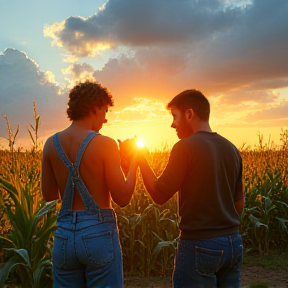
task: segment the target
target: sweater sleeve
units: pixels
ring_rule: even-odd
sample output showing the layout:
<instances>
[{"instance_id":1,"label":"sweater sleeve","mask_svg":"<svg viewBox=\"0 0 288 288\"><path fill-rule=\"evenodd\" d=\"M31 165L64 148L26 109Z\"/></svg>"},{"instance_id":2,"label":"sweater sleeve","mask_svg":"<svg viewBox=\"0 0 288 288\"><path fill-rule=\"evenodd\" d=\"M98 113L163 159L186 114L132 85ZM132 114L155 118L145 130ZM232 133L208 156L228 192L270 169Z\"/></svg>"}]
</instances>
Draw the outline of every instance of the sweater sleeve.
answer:
<instances>
[{"instance_id":1,"label":"sweater sleeve","mask_svg":"<svg viewBox=\"0 0 288 288\"><path fill-rule=\"evenodd\" d=\"M180 190L182 185L183 181L187 175L188 170L191 162L191 155L190 151L188 147L183 140L178 141L173 147L171 151L169 160L167 165L162 175L158 179L155 183L155 191L163 195L167 200L171 198L174 194Z\"/></svg>"}]
</instances>

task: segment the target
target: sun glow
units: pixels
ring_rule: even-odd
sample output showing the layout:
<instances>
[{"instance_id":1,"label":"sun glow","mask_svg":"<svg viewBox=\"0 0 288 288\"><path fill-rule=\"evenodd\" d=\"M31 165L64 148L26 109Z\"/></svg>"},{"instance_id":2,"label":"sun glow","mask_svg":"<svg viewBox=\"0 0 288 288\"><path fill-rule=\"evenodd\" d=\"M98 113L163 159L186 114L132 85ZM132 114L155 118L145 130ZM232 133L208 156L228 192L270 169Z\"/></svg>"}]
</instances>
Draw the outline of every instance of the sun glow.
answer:
<instances>
[{"instance_id":1,"label":"sun glow","mask_svg":"<svg viewBox=\"0 0 288 288\"><path fill-rule=\"evenodd\" d=\"M143 148L144 146L144 141L140 138L138 136L136 144L139 148Z\"/></svg>"}]
</instances>

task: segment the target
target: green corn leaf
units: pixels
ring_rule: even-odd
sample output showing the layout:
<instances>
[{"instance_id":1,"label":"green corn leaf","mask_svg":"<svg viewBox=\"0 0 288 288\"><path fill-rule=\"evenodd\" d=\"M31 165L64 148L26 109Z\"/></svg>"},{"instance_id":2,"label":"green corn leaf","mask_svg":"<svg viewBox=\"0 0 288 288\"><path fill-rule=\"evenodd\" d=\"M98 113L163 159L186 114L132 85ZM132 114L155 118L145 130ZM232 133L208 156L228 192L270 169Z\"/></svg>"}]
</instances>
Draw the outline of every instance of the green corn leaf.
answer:
<instances>
[{"instance_id":1,"label":"green corn leaf","mask_svg":"<svg viewBox=\"0 0 288 288\"><path fill-rule=\"evenodd\" d=\"M0 267L0 287L3 287L10 273L18 266L22 266L29 270L30 267L25 263L21 262L19 262L19 258L17 255L13 255L3 266Z\"/></svg>"},{"instance_id":2,"label":"green corn leaf","mask_svg":"<svg viewBox=\"0 0 288 288\"><path fill-rule=\"evenodd\" d=\"M144 208L143 214L146 214L150 212L154 207L155 206L154 203L149 204L145 209Z\"/></svg>"},{"instance_id":3,"label":"green corn leaf","mask_svg":"<svg viewBox=\"0 0 288 288\"><path fill-rule=\"evenodd\" d=\"M258 228L262 226L266 228L267 230L268 228L269 227L265 224L261 223L259 219L256 217L252 215L249 215L249 217L252 223Z\"/></svg>"},{"instance_id":4,"label":"green corn leaf","mask_svg":"<svg viewBox=\"0 0 288 288\"><path fill-rule=\"evenodd\" d=\"M46 204L46 205L42 207L35 213L34 218L31 225L30 224L30 229L29 233L30 235L34 234L34 232L37 227L37 225L42 218L49 213L55 211L57 202L57 200L50 202ZM55 216L55 220L56 222L56 218Z\"/></svg>"},{"instance_id":5,"label":"green corn leaf","mask_svg":"<svg viewBox=\"0 0 288 288\"><path fill-rule=\"evenodd\" d=\"M37 288L43 288L39 285L41 284L40 281L43 276L43 274L47 268L52 268L52 263L51 259L43 259L43 260L39 262L35 270L34 269L33 278L34 287Z\"/></svg>"},{"instance_id":6,"label":"green corn leaf","mask_svg":"<svg viewBox=\"0 0 288 288\"><path fill-rule=\"evenodd\" d=\"M153 267L154 264L156 259L159 254L165 247L172 246L174 247L174 245L172 241L165 241L161 242L158 242L153 252L152 251L151 263Z\"/></svg>"},{"instance_id":7,"label":"green corn leaf","mask_svg":"<svg viewBox=\"0 0 288 288\"><path fill-rule=\"evenodd\" d=\"M165 241L157 234L153 231L150 232L153 234L159 241L160 239L160 243L161 242Z\"/></svg>"},{"instance_id":8,"label":"green corn leaf","mask_svg":"<svg viewBox=\"0 0 288 288\"><path fill-rule=\"evenodd\" d=\"M10 252L11 252L16 255L18 255L21 259L23 262L24 260L24 264L29 266L30 267L31 267L30 258L29 260L29 255L26 249L20 249L10 248L6 250Z\"/></svg>"},{"instance_id":9,"label":"green corn leaf","mask_svg":"<svg viewBox=\"0 0 288 288\"><path fill-rule=\"evenodd\" d=\"M0 178L0 188L2 188L7 192L8 192L10 197L11 197L14 202L17 202L19 198L19 194L17 190L13 185L13 184L6 180L1 177Z\"/></svg>"},{"instance_id":10,"label":"green corn leaf","mask_svg":"<svg viewBox=\"0 0 288 288\"><path fill-rule=\"evenodd\" d=\"M272 205L268 210L267 212L266 210L266 215L267 215L271 212L273 212L273 210L277 210L277 206L276 205Z\"/></svg>"},{"instance_id":11,"label":"green corn leaf","mask_svg":"<svg viewBox=\"0 0 288 288\"><path fill-rule=\"evenodd\" d=\"M125 221L128 226L129 223L129 221L128 217L127 217L123 215L117 215L118 218L120 218Z\"/></svg>"},{"instance_id":12,"label":"green corn leaf","mask_svg":"<svg viewBox=\"0 0 288 288\"><path fill-rule=\"evenodd\" d=\"M283 230L287 231L288 220L286 219L281 218L277 217L275 217L279 222Z\"/></svg>"},{"instance_id":13,"label":"green corn leaf","mask_svg":"<svg viewBox=\"0 0 288 288\"><path fill-rule=\"evenodd\" d=\"M270 198L266 197L264 197L265 201L264 204L265 202L265 211L268 211L270 206L271 206L272 201L271 200Z\"/></svg>"},{"instance_id":14,"label":"green corn leaf","mask_svg":"<svg viewBox=\"0 0 288 288\"><path fill-rule=\"evenodd\" d=\"M284 205L288 210L288 204L282 201L277 200L276 202L282 205ZM288 212L288 211L287 210L287 212Z\"/></svg>"}]
</instances>

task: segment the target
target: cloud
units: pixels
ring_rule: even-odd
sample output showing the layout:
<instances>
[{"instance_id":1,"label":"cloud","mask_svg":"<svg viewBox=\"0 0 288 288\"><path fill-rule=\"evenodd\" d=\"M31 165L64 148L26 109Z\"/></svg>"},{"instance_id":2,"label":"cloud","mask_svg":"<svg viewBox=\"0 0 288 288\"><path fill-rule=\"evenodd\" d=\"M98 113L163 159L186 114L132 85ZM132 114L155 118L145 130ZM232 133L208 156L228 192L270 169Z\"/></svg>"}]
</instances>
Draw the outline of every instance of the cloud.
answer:
<instances>
[{"instance_id":1,"label":"cloud","mask_svg":"<svg viewBox=\"0 0 288 288\"><path fill-rule=\"evenodd\" d=\"M211 103L212 111L211 123L219 127L235 127L233 128L242 127L248 127L246 128L255 127L261 128L276 127L287 127L288 123L288 100L282 99L277 100L279 101L263 102L249 102L251 101L243 102L238 105L231 106L224 103L221 98L212 99Z\"/></svg>"},{"instance_id":2,"label":"cloud","mask_svg":"<svg viewBox=\"0 0 288 288\"><path fill-rule=\"evenodd\" d=\"M134 98L131 104L122 109L115 112L115 118L113 122L118 125L124 122L135 122L133 123L142 122L152 122L156 120L158 123L162 122L168 118L166 117L171 117L168 112L165 108L165 103L154 99Z\"/></svg>"},{"instance_id":3,"label":"cloud","mask_svg":"<svg viewBox=\"0 0 288 288\"><path fill-rule=\"evenodd\" d=\"M95 56L99 51L112 48L120 45L125 46L134 46L167 45L179 42L193 41L194 42L207 37L211 37L229 29L236 23L241 14L241 9L234 6L224 9L224 7L220 2L207 0L197 1L182 0L180 4L178 0L160 0L156 1L152 0L139 1L129 0L109 0L98 12L88 18L71 16L62 22L44 26L44 35L53 39L53 44L66 49L72 54L80 56Z\"/></svg>"},{"instance_id":4,"label":"cloud","mask_svg":"<svg viewBox=\"0 0 288 288\"><path fill-rule=\"evenodd\" d=\"M15 49L6 49L0 56L0 114L7 116L11 125L12 130L14 133L18 124L21 128L17 138L27 138L28 133L27 128L30 124L34 125L33 110L33 100L36 104L37 111L40 116L41 125L40 134L48 133L54 129L58 129L62 122L66 122L65 110L67 95L53 81L54 75L48 71L44 72L40 70L38 64L33 60L29 58L27 54ZM7 136L5 119L1 116L0 121L0 137L6 138Z\"/></svg>"},{"instance_id":5,"label":"cloud","mask_svg":"<svg viewBox=\"0 0 288 288\"><path fill-rule=\"evenodd\" d=\"M71 65L67 68L62 70L62 73L65 75L70 75L70 79L69 80L72 84L75 82L87 79L88 80L95 80L93 75L94 71L94 68L90 65L86 63L80 64L76 63Z\"/></svg>"},{"instance_id":6,"label":"cloud","mask_svg":"<svg viewBox=\"0 0 288 288\"><path fill-rule=\"evenodd\" d=\"M279 126L287 126L288 122L288 101L281 101L279 104L274 107L269 107L271 108L261 110L247 115L244 120L250 123L256 123L258 124L262 122L266 125L269 124L267 125L274 126L272 125Z\"/></svg>"},{"instance_id":7,"label":"cloud","mask_svg":"<svg viewBox=\"0 0 288 288\"><path fill-rule=\"evenodd\" d=\"M268 104L270 105L278 101L279 101L280 97L279 93L274 92L270 90L260 90L250 89L250 86L249 88L245 88L235 91L228 93L224 93L226 94L221 97L221 104L232 105L236 105L240 103L240 102L245 103L249 102L254 106L256 105L254 104L263 105ZM263 107L262 105L261 110Z\"/></svg>"},{"instance_id":8,"label":"cloud","mask_svg":"<svg viewBox=\"0 0 288 288\"><path fill-rule=\"evenodd\" d=\"M260 81L262 80L255 82L257 83L253 83L250 87L252 89L262 90L277 89L281 88L288 87L288 78L282 78L284 79L279 78L281 79L267 79Z\"/></svg>"},{"instance_id":9,"label":"cloud","mask_svg":"<svg viewBox=\"0 0 288 288\"><path fill-rule=\"evenodd\" d=\"M288 87L288 19L288 0L271 1L267 0L240 1L232 0L210 1L182 0L137 1L129 0L110 0L89 18L72 17L45 27L45 35L52 38L54 45L62 47L76 57L82 58L96 56L103 50L108 49L115 52L101 69L97 70L87 63L73 64L63 72L71 75L71 80L86 77L95 79L108 87L115 99L115 109L122 110L136 98L155 99L165 103L180 92L189 88L199 89L214 102L213 108L219 112L219 119L228 116L238 125L247 125L247 121L253 121L254 125L281 123L285 122L286 117L281 117L276 113L261 114L260 111L282 111L283 98L287 99L287 92L281 92L282 88ZM256 121L258 115L262 120Z\"/></svg>"},{"instance_id":10,"label":"cloud","mask_svg":"<svg viewBox=\"0 0 288 288\"><path fill-rule=\"evenodd\" d=\"M171 87L171 75L166 71L166 67L172 73L174 72L168 68L169 64L159 51L158 63L163 62L163 65L166 61L166 66L161 65L157 65L158 69L154 69L144 56L142 61L140 55L137 62L135 58L130 58L123 56L118 59L110 59L101 70L96 70L90 65L86 63L80 64L74 64L61 72L70 75L70 81L72 84L76 81L87 79L92 79L98 81L110 90L115 100L116 109L123 109L125 106L130 105L134 98L158 99L165 101L174 95L170 91L167 97L167 88ZM173 61L172 56L169 61ZM167 83L164 87L163 83Z\"/></svg>"},{"instance_id":11,"label":"cloud","mask_svg":"<svg viewBox=\"0 0 288 288\"><path fill-rule=\"evenodd\" d=\"M118 93L119 87L125 85L125 93L132 94L137 97L147 96L152 93L152 86L156 95L167 95L166 87L168 82L171 95L189 87L196 87L208 94L228 92L260 83L273 83L275 89L287 85L288 69L288 22L286 16L288 12L288 2L284 0L277 0L277 6L273 1L267 0L241 1L208 1L184 0L180 2L176 0L142 1L124 0L120 1L110 0L96 13L89 18L77 17L70 17L60 23L56 23L45 27L45 35L51 37L56 45L63 47L72 54L78 57L91 57L99 53L99 47L110 49L114 47L124 47L128 52L124 55L111 58L101 70L95 71L94 76L113 88Z\"/></svg>"},{"instance_id":12,"label":"cloud","mask_svg":"<svg viewBox=\"0 0 288 288\"><path fill-rule=\"evenodd\" d=\"M54 23L53 25L44 27L44 36L54 39L53 45L60 47L62 47L70 52L74 56L82 56L92 57L96 55L101 51L111 48L114 46L112 39L107 39L107 37L102 37L101 32L97 26L97 23L90 25L86 22L91 18L73 17L72 16L67 19L59 23ZM97 38L90 37L91 33L97 33Z\"/></svg>"},{"instance_id":13,"label":"cloud","mask_svg":"<svg viewBox=\"0 0 288 288\"><path fill-rule=\"evenodd\" d=\"M278 81L287 82L288 70L288 55L286 51L288 50L288 39L286 35L288 34L288 21L286 16L288 12L288 2L284 0L277 1L277 5L269 0L254 0L252 5L249 6L244 10L242 20L227 33L223 33L214 41L204 47L205 61L201 61L200 74L205 73L206 77L213 80L208 84L212 87L218 86L218 90L233 87L248 85L260 81L276 82Z\"/></svg>"}]
</instances>

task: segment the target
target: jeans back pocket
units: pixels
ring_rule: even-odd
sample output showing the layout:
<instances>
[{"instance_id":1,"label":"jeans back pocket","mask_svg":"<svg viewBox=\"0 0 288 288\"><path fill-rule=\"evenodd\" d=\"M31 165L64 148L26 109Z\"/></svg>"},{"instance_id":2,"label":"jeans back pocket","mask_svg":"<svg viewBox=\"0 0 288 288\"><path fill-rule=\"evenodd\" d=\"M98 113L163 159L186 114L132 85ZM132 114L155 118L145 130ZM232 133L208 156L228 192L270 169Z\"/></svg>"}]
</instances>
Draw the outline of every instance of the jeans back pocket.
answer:
<instances>
[{"instance_id":1,"label":"jeans back pocket","mask_svg":"<svg viewBox=\"0 0 288 288\"><path fill-rule=\"evenodd\" d=\"M85 248L89 264L94 266L95 267L101 267L105 266L110 263L114 260L114 253L113 236L113 232L111 231L100 231L102 232L95 233L88 235L82 236L83 241Z\"/></svg>"},{"instance_id":2,"label":"jeans back pocket","mask_svg":"<svg viewBox=\"0 0 288 288\"><path fill-rule=\"evenodd\" d=\"M205 248L195 246L195 251L196 271L201 275L210 275L215 273L219 270L221 261L223 256L224 252L223 250L213 250Z\"/></svg>"}]
</instances>

